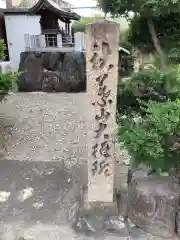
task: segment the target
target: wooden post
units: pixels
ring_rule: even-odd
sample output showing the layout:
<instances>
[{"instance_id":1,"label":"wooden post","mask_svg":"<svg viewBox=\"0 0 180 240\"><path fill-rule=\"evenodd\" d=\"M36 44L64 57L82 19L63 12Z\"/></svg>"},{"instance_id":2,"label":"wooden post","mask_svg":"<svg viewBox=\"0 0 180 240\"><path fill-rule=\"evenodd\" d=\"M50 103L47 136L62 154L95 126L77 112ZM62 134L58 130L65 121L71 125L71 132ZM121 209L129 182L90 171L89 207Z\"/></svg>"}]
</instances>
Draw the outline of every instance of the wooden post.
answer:
<instances>
[{"instance_id":1,"label":"wooden post","mask_svg":"<svg viewBox=\"0 0 180 240\"><path fill-rule=\"evenodd\" d=\"M116 101L117 93L118 71L118 55L119 33L119 24L105 20L103 21L97 22L87 25L86 34L86 55L87 77L87 90L89 106L87 108L89 122L88 139L89 158L88 167L88 202L100 202L113 203L114 177L114 155L113 142L116 126Z\"/></svg>"}]
</instances>

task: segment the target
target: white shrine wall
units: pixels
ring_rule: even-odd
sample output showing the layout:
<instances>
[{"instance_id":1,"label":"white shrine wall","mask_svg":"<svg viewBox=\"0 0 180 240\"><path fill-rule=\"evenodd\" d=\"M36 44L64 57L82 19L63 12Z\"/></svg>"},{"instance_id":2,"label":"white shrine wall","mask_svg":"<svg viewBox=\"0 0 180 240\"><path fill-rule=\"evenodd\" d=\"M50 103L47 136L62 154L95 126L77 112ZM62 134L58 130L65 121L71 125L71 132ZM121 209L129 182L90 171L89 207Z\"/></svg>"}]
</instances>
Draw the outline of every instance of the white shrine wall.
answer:
<instances>
[{"instance_id":1,"label":"white shrine wall","mask_svg":"<svg viewBox=\"0 0 180 240\"><path fill-rule=\"evenodd\" d=\"M18 14L14 15L10 14L12 15L5 15L5 22L6 30L8 45L9 56L10 60L12 63L12 70L14 71L18 71L19 64L20 60L20 53L25 51L25 44L24 35L27 34L34 35L38 35L41 33L40 22L39 24L40 18L40 16L16 15Z\"/></svg>"}]
</instances>

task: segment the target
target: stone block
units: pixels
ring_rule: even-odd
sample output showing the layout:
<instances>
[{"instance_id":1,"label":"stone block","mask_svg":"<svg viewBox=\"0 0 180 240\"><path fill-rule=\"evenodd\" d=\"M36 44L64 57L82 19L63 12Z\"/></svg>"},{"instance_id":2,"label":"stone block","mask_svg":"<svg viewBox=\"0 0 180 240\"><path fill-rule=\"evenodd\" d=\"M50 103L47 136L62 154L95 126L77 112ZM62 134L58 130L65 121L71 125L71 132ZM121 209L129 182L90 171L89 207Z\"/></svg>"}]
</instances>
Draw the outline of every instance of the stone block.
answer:
<instances>
[{"instance_id":1,"label":"stone block","mask_svg":"<svg viewBox=\"0 0 180 240\"><path fill-rule=\"evenodd\" d=\"M138 227L148 233L158 237L167 238L171 238L174 236L175 228L175 220L178 204L179 202L180 190L178 182L176 178L163 176L150 176L152 177L137 178L133 180L129 186L128 197L128 216L133 223Z\"/></svg>"},{"instance_id":2,"label":"stone block","mask_svg":"<svg viewBox=\"0 0 180 240\"><path fill-rule=\"evenodd\" d=\"M25 52L20 54L20 60L19 69L22 73L18 81L18 87L19 91L26 92L38 91L51 92L77 92L86 91L85 60L84 54L79 52L70 52L66 53L56 52L57 53L51 52L37 53L29 52ZM48 83L46 82L48 78Z\"/></svg>"},{"instance_id":3,"label":"stone block","mask_svg":"<svg viewBox=\"0 0 180 240\"><path fill-rule=\"evenodd\" d=\"M85 235L96 237L98 237L103 236L108 238L113 236L115 237L119 237L119 239L128 239L126 238L130 236L129 235L128 229L125 221L124 218L120 217L118 211L117 205L116 202L110 203L104 203L100 202L92 203L88 202L87 193L87 188L84 192L83 190L79 196L82 196L78 198L77 199L69 213L70 213L69 217L71 225L75 231Z\"/></svg>"},{"instance_id":4,"label":"stone block","mask_svg":"<svg viewBox=\"0 0 180 240\"><path fill-rule=\"evenodd\" d=\"M118 211L120 215L121 216L125 218L126 220L128 216L128 189L124 189L126 188L122 189L117 193L117 197Z\"/></svg>"}]
</instances>

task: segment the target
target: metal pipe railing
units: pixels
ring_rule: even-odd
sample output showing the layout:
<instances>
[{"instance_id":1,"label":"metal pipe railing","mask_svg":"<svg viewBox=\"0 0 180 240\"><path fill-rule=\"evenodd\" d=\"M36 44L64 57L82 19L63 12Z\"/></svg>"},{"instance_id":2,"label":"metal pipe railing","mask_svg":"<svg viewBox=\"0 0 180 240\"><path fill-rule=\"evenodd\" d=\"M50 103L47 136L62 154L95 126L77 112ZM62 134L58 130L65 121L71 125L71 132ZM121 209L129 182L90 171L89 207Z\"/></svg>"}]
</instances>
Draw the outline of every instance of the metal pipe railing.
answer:
<instances>
[{"instance_id":1,"label":"metal pipe railing","mask_svg":"<svg viewBox=\"0 0 180 240\"><path fill-rule=\"evenodd\" d=\"M26 34L24 35L25 43L25 47L26 49L45 48L57 48L70 47L74 47L74 37L72 36L63 36L63 37L59 34L50 34L32 35Z\"/></svg>"}]
</instances>

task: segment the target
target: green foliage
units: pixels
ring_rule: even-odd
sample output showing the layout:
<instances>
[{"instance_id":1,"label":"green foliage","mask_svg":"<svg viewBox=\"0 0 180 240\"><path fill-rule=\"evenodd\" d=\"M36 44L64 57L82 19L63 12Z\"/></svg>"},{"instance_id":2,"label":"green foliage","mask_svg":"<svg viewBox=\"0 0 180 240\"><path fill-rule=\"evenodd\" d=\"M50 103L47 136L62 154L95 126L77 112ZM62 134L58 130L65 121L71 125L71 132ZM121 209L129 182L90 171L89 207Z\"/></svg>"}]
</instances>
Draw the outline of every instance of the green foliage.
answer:
<instances>
[{"instance_id":1,"label":"green foliage","mask_svg":"<svg viewBox=\"0 0 180 240\"><path fill-rule=\"evenodd\" d=\"M176 66L171 66L167 72L163 72L157 68L152 66L148 69L141 70L140 72L134 74L119 86L118 98L119 122L119 140L123 142L125 146L133 157L135 162L138 164L143 163L157 170L168 171L172 168L179 168L180 164L179 160L180 156L180 101L175 99L180 99L180 65Z\"/></svg>"},{"instance_id":2,"label":"green foliage","mask_svg":"<svg viewBox=\"0 0 180 240\"><path fill-rule=\"evenodd\" d=\"M0 101L2 101L8 93L9 91L10 90L17 79L19 77L20 73L14 73L8 72L6 73L0 73ZM4 60L5 58L5 53L4 53L6 49L6 46L4 40L0 40L0 60Z\"/></svg>"},{"instance_id":3,"label":"green foliage","mask_svg":"<svg viewBox=\"0 0 180 240\"><path fill-rule=\"evenodd\" d=\"M177 52L178 47L180 50L180 33L179 29L180 21L180 16L179 12L177 13L171 13L161 16L157 17L157 16L152 19L162 47L168 54L171 61L178 62L176 61L180 59L180 51ZM151 52L155 51L155 50L151 37L148 27L146 17L136 16L132 18L127 36L126 35L126 40L130 43L135 47L139 49L143 52Z\"/></svg>"},{"instance_id":4,"label":"green foliage","mask_svg":"<svg viewBox=\"0 0 180 240\"><path fill-rule=\"evenodd\" d=\"M10 90L17 79L20 73L14 73L8 72L10 73L3 73L5 74L0 73L0 100L1 102L8 93L9 91Z\"/></svg>"},{"instance_id":5,"label":"green foliage","mask_svg":"<svg viewBox=\"0 0 180 240\"><path fill-rule=\"evenodd\" d=\"M103 20L104 18L104 16L100 15L96 15L92 17L82 17L80 21L75 21L72 26L72 27L75 33L76 32L85 32L85 29L86 25L92 22L97 22L95 21Z\"/></svg>"},{"instance_id":6,"label":"green foliage","mask_svg":"<svg viewBox=\"0 0 180 240\"><path fill-rule=\"evenodd\" d=\"M4 53L6 49L6 46L4 40L0 40L0 60L4 60L5 58L5 53Z\"/></svg>"},{"instance_id":7,"label":"green foliage","mask_svg":"<svg viewBox=\"0 0 180 240\"><path fill-rule=\"evenodd\" d=\"M168 99L173 100L180 97L180 65L176 66L171 66L167 72L163 72L157 68L152 66L137 73L133 73L131 77L120 83L118 91L118 96L117 107L120 115L127 113L129 114L134 112L144 114L144 112L140 106L139 100L147 102L151 100L159 102L164 102L168 100Z\"/></svg>"},{"instance_id":8,"label":"green foliage","mask_svg":"<svg viewBox=\"0 0 180 240\"><path fill-rule=\"evenodd\" d=\"M133 45L129 40L128 42L129 29L127 29L127 30L120 33L120 37L119 42L120 47L122 47L128 50L132 53L134 45L133 47Z\"/></svg>"},{"instance_id":9,"label":"green foliage","mask_svg":"<svg viewBox=\"0 0 180 240\"><path fill-rule=\"evenodd\" d=\"M7 73L0 73L0 101L2 101L12 87L14 83L18 77L20 73L13 73L9 72ZM0 40L0 60L4 60L5 59L5 55L4 52L6 48L4 41L5 40Z\"/></svg>"},{"instance_id":10,"label":"green foliage","mask_svg":"<svg viewBox=\"0 0 180 240\"><path fill-rule=\"evenodd\" d=\"M98 0L98 2L105 13L110 13L113 15L124 15L131 11L135 13L135 14L139 14L146 17L153 16L162 15L167 14L171 12L177 12L180 8L180 1L176 0L147 0L110 0L112 1L106 0Z\"/></svg>"},{"instance_id":11,"label":"green foliage","mask_svg":"<svg viewBox=\"0 0 180 240\"><path fill-rule=\"evenodd\" d=\"M131 29L133 33L130 37L130 42L141 49L145 49L147 51L153 51L154 49L159 56L162 69L166 70L167 66L167 57L164 51L164 47L164 43L160 43L162 39L166 39L162 31L161 30L162 36L156 27L163 28L164 24L164 16L166 16L166 20L171 17L171 14L179 13L180 9L180 1L176 0L133 0L114 0L110 1L106 0L98 0L99 3L104 12L108 12L115 16L123 15L128 16L129 12L133 12L135 16L131 24ZM173 33L171 30L174 24L172 21L170 27L167 28L167 33L169 30L169 39L172 37ZM154 19L156 22L156 26L155 28ZM138 29L140 24L142 26ZM167 45L166 41L165 45ZM136 31L141 30L143 31Z\"/></svg>"},{"instance_id":12,"label":"green foliage","mask_svg":"<svg viewBox=\"0 0 180 240\"><path fill-rule=\"evenodd\" d=\"M146 104L146 115L142 118L137 121L131 119L133 118L127 118L121 121L121 126L119 129L119 136L121 142L122 140L129 151L129 153L133 156L136 163L137 164L143 163L157 170L168 171L172 168L180 168L180 105L180 101L168 101L161 103L153 102L151 101Z\"/></svg>"},{"instance_id":13,"label":"green foliage","mask_svg":"<svg viewBox=\"0 0 180 240\"><path fill-rule=\"evenodd\" d=\"M178 47L175 47L169 50L168 53L168 57L170 62L173 63L177 64L180 63L180 46L176 46Z\"/></svg>"}]
</instances>

